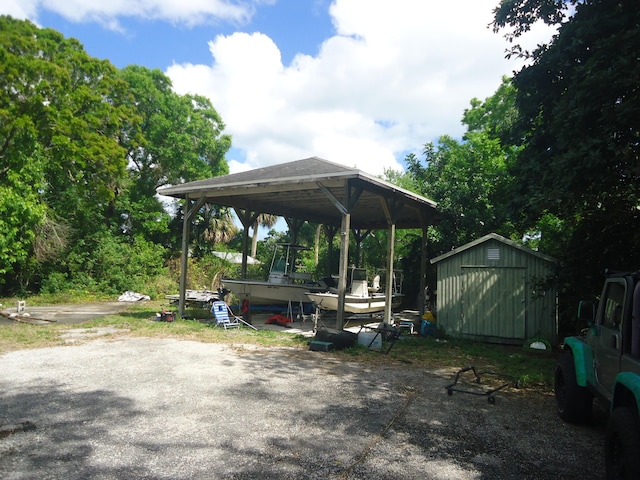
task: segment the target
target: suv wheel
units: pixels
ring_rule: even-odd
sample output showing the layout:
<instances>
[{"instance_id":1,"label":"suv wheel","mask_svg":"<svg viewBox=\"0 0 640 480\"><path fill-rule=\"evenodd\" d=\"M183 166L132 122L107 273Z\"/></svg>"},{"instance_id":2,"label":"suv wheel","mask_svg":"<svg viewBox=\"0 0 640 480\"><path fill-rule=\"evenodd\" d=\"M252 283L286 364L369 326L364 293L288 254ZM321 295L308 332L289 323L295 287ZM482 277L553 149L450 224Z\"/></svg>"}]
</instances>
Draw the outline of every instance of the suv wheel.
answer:
<instances>
[{"instance_id":1,"label":"suv wheel","mask_svg":"<svg viewBox=\"0 0 640 480\"><path fill-rule=\"evenodd\" d=\"M593 397L586 387L582 387L577 384L573 357L569 354L565 354L559 358L558 362L555 369L555 377L554 388L557 407L558 412L561 419L567 422L574 423L584 423L590 419L592 410L592 403Z\"/></svg>"},{"instance_id":2,"label":"suv wheel","mask_svg":"<svg viewBox=\"0 0 640 480\"><path fill-rule=\"evenodd\" d=\"M636 410L626 407L620 407L613 410L608 422L605 439L605 456L606 478L610 480L635 480L640 478L640 422Z\"/></svg>"}]
</instances>

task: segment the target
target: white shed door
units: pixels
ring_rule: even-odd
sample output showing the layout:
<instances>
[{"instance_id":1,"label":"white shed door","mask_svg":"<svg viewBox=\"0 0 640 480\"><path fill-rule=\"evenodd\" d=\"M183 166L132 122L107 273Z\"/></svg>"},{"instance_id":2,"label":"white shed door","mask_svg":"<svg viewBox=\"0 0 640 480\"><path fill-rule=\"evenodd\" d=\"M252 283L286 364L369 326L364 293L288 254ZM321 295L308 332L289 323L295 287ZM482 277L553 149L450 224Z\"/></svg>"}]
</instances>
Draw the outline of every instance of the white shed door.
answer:
<instances>
[{"instance_id":1,"label":"white shed door","mask_svg":"<svg viewBox=\"0 0 640 480\"><path fill-rule=\"evenodd\" d=\"M524 268L512 268L486 267L462 267L462 334L467 335L497 337L501 338L524 339L526 330L525 319L525 281Z\"/></svg>"}]
</instances>

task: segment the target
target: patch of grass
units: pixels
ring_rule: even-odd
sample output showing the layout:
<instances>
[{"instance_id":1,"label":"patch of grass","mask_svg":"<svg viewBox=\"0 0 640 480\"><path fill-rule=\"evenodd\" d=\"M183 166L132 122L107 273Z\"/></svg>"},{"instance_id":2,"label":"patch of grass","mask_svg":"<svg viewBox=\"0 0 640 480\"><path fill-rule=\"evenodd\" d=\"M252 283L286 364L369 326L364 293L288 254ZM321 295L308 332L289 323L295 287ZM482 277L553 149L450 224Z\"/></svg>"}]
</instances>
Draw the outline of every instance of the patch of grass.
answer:
<instances>
[{"instance_id":1,"label":"patch of grass","mask_svg":"<svg viewBox=\"0 0 640 480\"><path fill-rule=\"evenodd\" d=\"M156 320L156 314L162 310L163 306L161 302L146 302L142 304L134 304L126 312L90 321L77 325L83 328L91 328L109 326L129 330L128 334L133 336L148 337L182 338L182 339L214 343L243 343L267 346L286 346L299 347L306 346L306 338L300 335L294 335L283 332L265 330L257 331L246 328L226 330L213 326L211 315L203 311L194 316L192 311L186 311L185 318L176 320L172 322L161 322Z\"/></svg>"},{"instance_id":2,"label":"patch of grass","mask_svg":"<svg viewBox=\"0 0 640 480\"><path fill-rule=\"evenodd\" d=\"M0 303L4 308L11 307L15 307L18 301L22 300L26 300L29 306L41 306L63 304L86 303L104 301L114 301L114 298L89 292L77 291L68 292L51 294L42 294L26 297L10 297L0 298Z\"/></svg>"},{"instance_id":3,"label":"patch of grass","mask_svg":"<svg viewBox=\"0 0 640 480\"><path fill-rule=\"evenodd\" d=\"M55 324L42 326L26 324L0 325L0 354L13 350L44 347L62 344L61 333L71 328L93 328L111 326L128 331L126 335L142 337L177 338L202 342L234 344L252 344L267 347L290 347L300 349L308 348L309 338L284 331L263 330L257 331L246 328L228 330L212 327L210 315L205 312L186 312L192 318L166 322L156 322L156 313L168 306L159 300L130 305L126 312L78 324L70 325ZM521 387L550 389L553 383L553 368L557 359L553 353L524 350L520 347L487 344L464 340L412 336L399 339L387 355L359 346L326 354L349 361L356 361L382 366L391 364L426 370L445 369L454 372L468 366L475 366L478 371L492 371L517 378Z\"/></svg>"},{"instance_id":4,"label":"patch of grass","mask_svg":"<svg viewBox=\"0 0 640 480\"><path fill-rule=\"evenodd\" d=\"M26 348L41 348L60 344L60 335L58 326L38 326L19 323L9 325L0 325L0 354L10 351Z\"/></svg>"},{"instance_id":5,"label":"patch of grass","mask_svg":"<svg viewBox=\"0 0 640 480\"><path fill-rule=\"evenodd\" d=\"M482 343L460 339L438 339L414 336L415 337L403 337L395 343L387 356L378 352L370 351L364 347L358 346L345 350L344 355L366 362L383 365L391 362L401 364L410 365L415 368L434 369L447 369L454 373L465 367L474 366L477 371L490 371L514 377L518 382L520 387L550 389L553 384L553 370L556 363L556 357L553 353L524 350L520 347Z\"/></svg>"}]
</instances>

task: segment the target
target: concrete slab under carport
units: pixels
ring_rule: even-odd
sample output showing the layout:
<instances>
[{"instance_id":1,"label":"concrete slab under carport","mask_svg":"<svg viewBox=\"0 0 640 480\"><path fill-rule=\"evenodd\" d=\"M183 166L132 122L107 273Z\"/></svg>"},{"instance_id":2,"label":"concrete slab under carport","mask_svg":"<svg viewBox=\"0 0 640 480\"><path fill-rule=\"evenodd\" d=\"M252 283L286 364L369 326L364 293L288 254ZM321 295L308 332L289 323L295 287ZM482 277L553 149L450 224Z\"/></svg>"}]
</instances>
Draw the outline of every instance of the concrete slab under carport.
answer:
<instances>
[{"instance_id":1,"label":"concrete slab under carport","mask_svg":"<svg viewBox=\"0 0 640 480\"><path fill-rule=\"evenodd\" d=\"M315 336L315 332L316 324L310 314L304 316L304 320L296 319L285 327L279 324L267 323L267 321L274 313L254 313L252 316L252 325L259 330L269 330L301 335L311 338ZM346 317L344 330L354 333L358 333L361 329L361 324L373 329L383 320L382 313L367 317L362 316L356 317ZM394 322L409 321L415 324L419 322L420 318L419 312L415 310L405 310L398 312L394 312ZM325 321L321 317L317 322L317 327L333 328L334 316Z\"/></svg>"}]
</instances>

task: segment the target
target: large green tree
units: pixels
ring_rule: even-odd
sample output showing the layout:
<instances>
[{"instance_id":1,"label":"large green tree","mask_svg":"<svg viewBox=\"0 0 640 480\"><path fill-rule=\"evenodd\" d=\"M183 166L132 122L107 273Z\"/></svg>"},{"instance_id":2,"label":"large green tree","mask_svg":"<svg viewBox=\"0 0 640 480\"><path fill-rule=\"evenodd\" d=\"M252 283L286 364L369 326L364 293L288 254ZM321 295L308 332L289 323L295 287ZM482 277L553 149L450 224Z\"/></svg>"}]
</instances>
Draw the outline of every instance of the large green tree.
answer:
<instances>
[{"instance_id":1,"label":"large green tree","mask_svg":"<svg viewBox=\"0 0 640 480\"><path fill-rule=\"evenodd\" d=\"M4 16L0 18L0 232L0 290L8 294L40 287L50 292L77 286L111 293L140 278L147 278L161 270L167 246L173 245L169 233L170 215L156 195L156 188L165 184L196 180L226 173L228 169L224 156L230 147L231 138L223 133L224 124L208 99L195 95L178 95L172 90L170 80L159 71L133 66L119 71L108 62L90 57L77 40L65 38L58 32ZM128 268L109 268L124 262Z\"/></svg>"},{"instance_id":2,"label":"large green tree","mask_svg":"<svg viewBox=\"0 0 640 480\"><path fill-rule=\"evenodd\" d=\"M464 112L462 123L468 127L461 141L448 136L441 136L437 144L427 143L423 149L424 163L414 154L408 155L406 159L408 173L412 178L413 189L438 202L438 209L442 217L440 224L432 230L430 253L437 255L491 232L495 232L510 237L517 233L509 218L507 207L509 200L507 196L511 179L506 167L517 152L518 148L505 146L500 138L516 116L514 102L515 90L506 77L494 95L482 101L473 98L470 108Z\"/></svg>"},{"instance_id":3,"label":"large green tree","mask_svg":"<svg viewBox=\"0 0 640 480\"><path fill-rule=\"evenodd\" d=\"M514 220L525 227L534 224L549 213L561 220L567 233L554 254L563 260L563 282L575 288L596 291L604 268L631 269L640 268L640 109L640 4L635 0L503 0L495 12L495 30L507 29L514 46L510 53L528 57L528 64L517 73L513 80L518 92L516 100L519 116L508 137L524 147L510 171L517 181L512 195ZM518 39L536 20L558 26L557 34L547 43L527 53L517 46Z\"/></svg>"},{"instance_id":4,"label":"large green tree","mask_svg":"<svg viewBox=\"0 0 640 480\"><path fill-rule=\"evenodd\" d=\"M514 101L516 92L509 78L504 78L494 94L484 100L472 99L470 108L464 111L462 122L468 128L460 140L447 136L440 137L436 143L427 143L423 150L424 160L412 153L405 158L407 169L405 173L386 171L386 176L389 181L409 190L417 192L437 202L441 220L436 226L428 227L427 256L432 258L493 231L519 241L523 236L511 221L508 206L510 201L509 190L512 179L507 168L515 157L519 147L506 144L502 140L504 133L509 131L518 114ZM409 296L416 296L421 270L418 260L421 256L422 232L408 231L399 233L399 242L396 250L405 274L405 289ZM435 271L427 265L427 281L435 289Z\"/></svg>"},{"instance_id":5,"label":"large green tree","mask_svg":"<svg viewBox=\"0 0 640 480\"><path fill-rule=\"evenodd\" d=\"M140 233L153 240L160 241L162 234L167 232L168 219L164 206L156 196L156 189L160 186L207 178L229 173L225 155L231 146L231 137L223 133L225 126L221 118L208 99L198 95L178 95L173 91L170 79L160 71L132 65L121 70L120 75L127 83L132 94L133 107L141 118L141 123L132 124L124 133L122 143L126 150L130 180L127 195L122 198L120 204L120 215L123 220L122 228L129 234Z\"/></svg>"},{"instance_id":6,"label":"large green tree","mask_svg":"<svg viewBox=\"0 0 640 480\"><path fill-rule=\"evenodd\" d=\"M131 65L121 70L120 75L127 83L132 94L136 110L142 119L141 123L135 125L124 140L130 169L137 177L137 188L147 194L154 195L156 188L166 184L195 180L228 173L228 166L225 160L225 155L231 146L231 136L222 133L226 126L208 98L198 95L178 95L173 91L170 79L159 70L152 70L141 66Z\"/></svg>"},{"instance_id":7,"label":"large green tree","mask_svg":"<svg viewBox=\"0 0 640 480\"><path fill-rule=\"evenodd\" d=\"M67 39L52 29L40 29L31 23L2 16L0 20L0 187L0 214L3 239L0 243L0 283L26 283L25 279L35 254L34 246L49 243L48 247L41 250L51 257L66 244L103 226L103 213L113 201L118 186L124 177L126 165L125 152L118 141L121 122L133 114L120 100L127 92L125 83L118 80L115 69L110 63L89 57L76 40ZM61 248L52 248L55 243Z\"/></svg>"}]
</instances>

